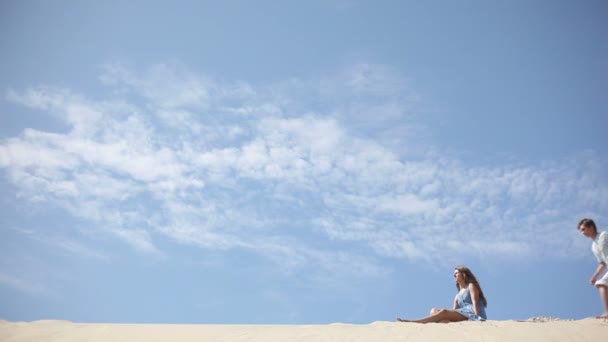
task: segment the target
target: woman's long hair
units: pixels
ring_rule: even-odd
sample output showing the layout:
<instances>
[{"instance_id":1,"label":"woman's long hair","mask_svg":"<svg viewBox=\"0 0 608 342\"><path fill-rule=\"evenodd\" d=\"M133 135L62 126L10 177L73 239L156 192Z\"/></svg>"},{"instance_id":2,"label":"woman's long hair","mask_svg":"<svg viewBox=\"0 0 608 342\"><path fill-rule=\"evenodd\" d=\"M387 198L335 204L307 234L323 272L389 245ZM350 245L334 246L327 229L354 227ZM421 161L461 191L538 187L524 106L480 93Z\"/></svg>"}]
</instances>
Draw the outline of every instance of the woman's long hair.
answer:
<instances>
[{"instance_id":1,"label":"woman's long hair","mask_svg":"<svg viewBox=\"0 0 608 342\"><path fill-rule=\"evenodd\" d=\"M479 292L479 297L484 307L487 307L487 301L482 290L480 285L476 278L470 269L466 267L462 266L459 266L454 269L458 270L458 271L463 274L466 284L472 284L478 288ZM456 287L460 292L460 288L458 283L456 283Z\"/></svg>"}]
</instances>

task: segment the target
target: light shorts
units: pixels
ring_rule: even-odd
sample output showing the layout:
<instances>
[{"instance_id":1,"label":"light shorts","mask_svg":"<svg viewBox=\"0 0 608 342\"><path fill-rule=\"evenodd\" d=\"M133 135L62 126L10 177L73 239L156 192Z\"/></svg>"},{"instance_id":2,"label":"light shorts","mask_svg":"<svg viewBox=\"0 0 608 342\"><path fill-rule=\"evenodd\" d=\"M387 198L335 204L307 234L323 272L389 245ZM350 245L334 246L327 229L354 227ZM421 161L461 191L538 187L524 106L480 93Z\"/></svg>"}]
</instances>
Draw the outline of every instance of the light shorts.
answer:
<instances>
[{"instance_id":1,"label":"light shorts","mask_svg":"<svg viewBox=\"0 0 608 342\"><path fill-rule=\"evenodd\" d=\"M595 284L596 287L600 286L604 286L608 287L608 272L606 272L603 277L597 280Z\"/></svg>"}]
</instances>

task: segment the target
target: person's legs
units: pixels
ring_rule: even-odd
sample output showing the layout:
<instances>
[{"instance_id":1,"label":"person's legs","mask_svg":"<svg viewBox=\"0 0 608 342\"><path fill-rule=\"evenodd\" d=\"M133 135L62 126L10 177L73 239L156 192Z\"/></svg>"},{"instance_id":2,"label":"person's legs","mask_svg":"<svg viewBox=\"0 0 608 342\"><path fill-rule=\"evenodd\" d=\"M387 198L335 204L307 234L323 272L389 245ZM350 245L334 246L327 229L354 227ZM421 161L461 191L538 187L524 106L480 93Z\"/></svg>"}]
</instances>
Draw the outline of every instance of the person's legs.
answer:
<instances>
[{"instance_id":1,"label":"person's legs","mask_svg":"<svg viewBox=\"0 0 608 342\"><path fill-rule=\"evenodd\" d=\"M432 316L437 314L443 309L433 308L430 311L430 315ZM413 322L413 320L405 320L398 317L397 316L396 321L401 322Z\"/></svg>"},{"instance_id":2,"label":"person's legs","mask_svg":"<svg viewBox=\"0 0 608 342\"><path fill-rule=\"evenodd\" d=\"M602 285L597 285L604 307L604 314L599 316L596 317L598 318L608 318L608 286Z\"/></svg>"},{"instance_id":3,"label":"person's legs","mask_svg":"<svg viewBox=\"0 0 608 342\"><path fill-rule=\"evenodd\" d=\"M420 323L437 323L442 322L440 323L456 322L468 320L468 318L457 312L452 310L445 309L441 309L436 311L436 313L432 315L418 320L409 321L407 322Z\"/></svg>"}]
</instances>

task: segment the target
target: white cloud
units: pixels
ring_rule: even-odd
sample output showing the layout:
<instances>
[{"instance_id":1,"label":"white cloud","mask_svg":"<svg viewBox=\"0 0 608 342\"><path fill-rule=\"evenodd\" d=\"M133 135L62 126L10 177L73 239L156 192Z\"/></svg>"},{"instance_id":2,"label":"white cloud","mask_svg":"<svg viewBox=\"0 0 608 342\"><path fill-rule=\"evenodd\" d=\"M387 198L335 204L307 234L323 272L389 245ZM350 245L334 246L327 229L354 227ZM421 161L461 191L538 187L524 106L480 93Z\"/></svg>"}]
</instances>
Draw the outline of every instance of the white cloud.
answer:
<instances>
[{"instance_id":1,"label":"white cloud","mask_svg":"<svg viewBox=\"0 0 608 342\"><path fill-rule=\"evenodd\" d=\"M133 229L111 228L110 232L127 242L133 246L137 249L145 252L156 253L160 253L157 248L153 244L149 233L142 229Z\"/></svg>"},{"instance_id":2,"label":"white cloud","mask_svg":"<svg viewBox=\"0 0 608 342\"><path fill-rule=\"evenodd\" d=\"M204 79L187 71L186 69L175 64L158 64L151 67L147 71L143 76L135 74L120 64L108 64L103 67L104 72L99 79L106 84L114 86L124 90L133 91L145 97L156 105L169 109L183 106L206 107L211 94L214 90L210 87Z\"/></svg>"},{"instance_id":3,"label":"white cloud","mask_svg":"<svg viewBox=\"0 0 608 342\"><path fill-rule=\"evenodd\" d=\"M119 65L106 66L102 81L118 94L98 102L68 91L45 87L9 92L8 99L47 112L68 125L64 133L28 129L0 144L0 165L22 198L52 204L147 253L163 254L154 242L162 238L203 248L250 250L295 267L312 262L334 271L354 259L365 267L367 274L384 274L376 258L403 258L432 261L462 254L478 257L507 257L525 254L561 257L577 253L569 243L571 220L585 213L597 215L605 208L608 188L601 175L605 162L590 154L570 162L556 161L540 165L467 167L462 161L437 151L427 155L406 152L433 148L419 143L411 127L418 127L410 115L412 96L404 78L390 68L362 63L319 82L295 80L265 87L255 86L241 81L223 84L195 74L182 67L161 64L139 74ZM349 246L335 253L314 246L314 241L331 241ZM369 255L353 259L353 248ZM550 232L559 238L546 240L541 235ZM370 121L372 132L364 127Z\"/></svg>"},{"instance_id":4,"label":"white cloud","mask_svg":"<svg viewBox=\"0 0 608 342\"><path fill-rule=\"evenodd\" d=\"M437 199L429 200L424 200L413 194L402 194L388 198L381 198L376 201L379 205L380 209L389 211L393 211L405 216L410 215L423 214L432 215L440 210Z\"/></svg>"},{"instance_id":5,"label":"white cloud","mask_svg":"<svg viewBox=\"0 0 608 342\"><path fill-rule=\"evenodd\" d=\"M95 132L99 121L101 120L103 115L102 111L97 108L92 107L78 96L71 93L70 90L51 87L39 87L29 89L21 95L12 90L8 94L8 99L30 107L48 111L65 123L71 126L71 134L77 136L84 136L89 135Z\"/></svg>"}]
</instances>

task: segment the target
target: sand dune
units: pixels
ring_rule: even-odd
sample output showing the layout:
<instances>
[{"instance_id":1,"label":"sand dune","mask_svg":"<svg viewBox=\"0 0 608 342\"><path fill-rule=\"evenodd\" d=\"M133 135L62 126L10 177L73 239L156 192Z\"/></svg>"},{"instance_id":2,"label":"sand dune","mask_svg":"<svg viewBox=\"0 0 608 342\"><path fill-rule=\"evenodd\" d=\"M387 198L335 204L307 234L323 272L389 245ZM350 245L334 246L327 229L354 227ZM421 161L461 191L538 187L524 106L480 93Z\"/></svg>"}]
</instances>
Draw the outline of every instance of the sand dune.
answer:
<instances>
[{"instance_id":1,"label":"sand dune","mask_svg":"<svg viewBox=\"0 0 608 342\"><path fill-rule=\"evenodd\" d=\"M465 322L446 324L426 324L400 323L380 321L362 325L336 323L325 325L217 325L195 324L190 325L168 324L109 324L73 323L68 321L0 322L0 341L5 342L60 341L99 342L118 341L141 342L168 341L262 341L266 342L281 341L412 341L485 341L574 341L578 342L591 341L608 341L608 321L594 318L579 320L560 320L547 318L537 318L526 321L503 321Z\"/></svg>"}]
</instances>

